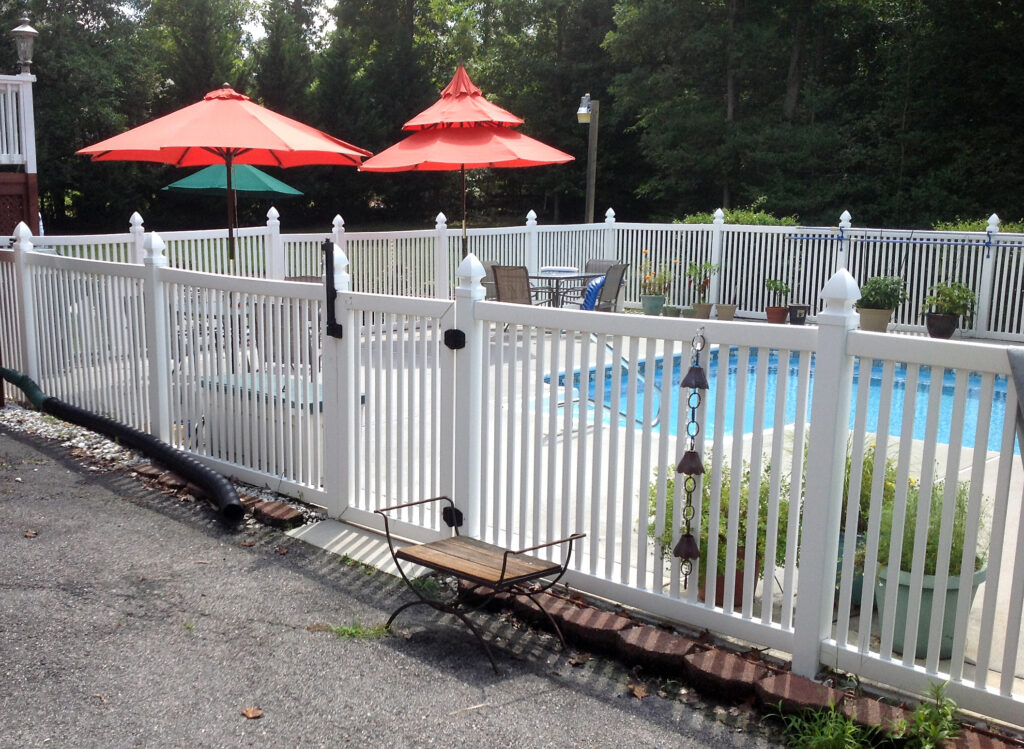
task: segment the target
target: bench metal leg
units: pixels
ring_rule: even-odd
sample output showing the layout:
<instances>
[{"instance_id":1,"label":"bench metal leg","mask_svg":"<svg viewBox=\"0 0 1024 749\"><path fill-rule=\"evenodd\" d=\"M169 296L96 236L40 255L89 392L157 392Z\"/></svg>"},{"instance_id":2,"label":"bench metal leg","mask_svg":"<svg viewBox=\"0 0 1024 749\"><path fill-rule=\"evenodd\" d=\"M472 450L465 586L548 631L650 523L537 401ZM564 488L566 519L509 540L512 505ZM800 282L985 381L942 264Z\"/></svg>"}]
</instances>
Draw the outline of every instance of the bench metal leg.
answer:
<instances>
[{"instance_id":1,"label":"bench metal leg","mask_svg":"<svg viewBox=\"0 0 1024 749\"><path fill-rule=\"evenodd\" d=\"M427 605L441 612L453 615L461 620L480 642L486 653L496 674L500 673L491 649L489 645L475 626L467 616L457 608L457 603L453 605L422 598L404 604L394 611L384 627L389 630L396 617L404 610L417 605Z\"/></svg>"}]
</instances>

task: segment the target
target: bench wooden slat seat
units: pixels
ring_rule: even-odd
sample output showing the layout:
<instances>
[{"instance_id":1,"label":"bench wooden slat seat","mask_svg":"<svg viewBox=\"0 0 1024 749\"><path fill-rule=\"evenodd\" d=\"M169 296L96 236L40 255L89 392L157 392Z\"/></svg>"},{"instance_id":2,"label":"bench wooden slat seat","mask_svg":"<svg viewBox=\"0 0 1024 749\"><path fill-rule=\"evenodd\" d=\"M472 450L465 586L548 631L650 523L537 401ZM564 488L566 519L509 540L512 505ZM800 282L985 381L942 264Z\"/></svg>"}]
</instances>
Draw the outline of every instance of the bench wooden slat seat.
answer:
<instances>
[{"instance_id":1,"label":"bench wooden slat seat","mask_svg":"<svg viewBox=\"0 0 1024 749\"><path fill-rule=\"evenodd\" d=\"M396 554L399 558L464 579L468 581L489 586L509 585L559 573L561 568L560 564L522 555L509 558L503 576L503 563L507 557L507 550L479 540L461 536L454 536L443 540L397 549Z\"/></svg>"},{"instance_id":2,"label":"bench wooden slat seat","mask_svg":"<svg viewBox=\"0 0 1024 749\"><path fill-rule=\"evenodd\" d=\"M481 642L496 673L498 669L490 648L466 614L484 606L500 593L528 596L547 617L565 650L566 644L560 629L537 595L555 585L567 569L574 541L585 536L580 534L519 550L510 550L479 540L458 535L462 517L449 497L437 497L379 509L375 511L383 517L389 547L399 573L418 599L404 604L394 611L386 624L388 629L400 612L414 605L423 604L458 617ZM455 536L435 541L396 548L390 531L389 512L433 502L448 502L443 517L454 530ZM427 597L407 576L400 561L405 561L451 576L469 584L465 589L461 584L452 600L439 600ZM528 552L563 544L567 547L561 564L531 556ZM467 596L468 592L477 593L476 597Z\"/></svg>"}]
</instances>

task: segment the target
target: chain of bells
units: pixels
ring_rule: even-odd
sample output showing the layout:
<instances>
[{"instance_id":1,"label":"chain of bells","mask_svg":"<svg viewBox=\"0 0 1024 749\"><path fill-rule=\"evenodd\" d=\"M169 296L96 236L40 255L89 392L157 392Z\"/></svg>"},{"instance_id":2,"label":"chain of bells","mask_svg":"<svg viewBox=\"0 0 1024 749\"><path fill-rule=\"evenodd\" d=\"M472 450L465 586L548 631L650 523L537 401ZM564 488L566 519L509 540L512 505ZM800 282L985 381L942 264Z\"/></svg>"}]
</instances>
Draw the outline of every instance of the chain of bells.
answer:
<instances>
[{"instance_id":1,"label":"chain of bells","mask_svg":"<svg viewBox=\"0 0 1024 749\"><path fill-rule=\"evenodd\" d=\"M673 549L673 555L681 559L680 570L684 579L684 587L688 586L688 579L692 569L692 561L699 558L699 547L696 539L692 533L692 522L694 514L693 495L697 485L697 476L705 473L702 457L696 450L696 441L700 428L697 418L697 412L702 400L701 391L707 390L709 386L706 374L701 364L701 354L706 344L702 327L691 341L691 365L681 383L680 388L690 390L687 402L690 414L686 427L686 449L676 467L676 472L685 476L683 483L685 494L685 504L682 511L683 532Z\"/></svg>"}]
</instances>

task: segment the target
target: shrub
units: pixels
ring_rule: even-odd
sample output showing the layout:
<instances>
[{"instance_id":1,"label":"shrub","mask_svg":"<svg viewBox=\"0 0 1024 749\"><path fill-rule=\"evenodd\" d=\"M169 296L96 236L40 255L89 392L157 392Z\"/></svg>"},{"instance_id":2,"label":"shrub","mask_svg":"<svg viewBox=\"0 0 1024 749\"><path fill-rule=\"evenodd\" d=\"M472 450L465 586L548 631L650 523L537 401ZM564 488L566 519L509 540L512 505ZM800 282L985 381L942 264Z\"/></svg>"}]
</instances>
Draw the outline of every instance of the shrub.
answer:
<instances>
[{"instance_id":1,"label":"shrub","mask_svg":"<svg viewBox=\"0 0 1024 749\"><path fill-rule=\"evenodd\" d=\"M761 196L748 206L723 210L725 224L772 226L799 226L799 219L795 216L778 217L762 208L767 202L767 196ZM714 220L713 212L698 212L700 213L689 214L680 219L675 220L675 223L692 224L712 224Z\"/></svg>"},{"instance_id":2,"label":"shrub","mask_svg":"<svg viewBox=\"0 0 1024 749\"><path fill-rule=\"evenodd\" d=\"M676 476L675 466L666 469L665 526L659 537L656 525L657 494L658 482L656 477L649 485L649 513L648 536L657 541L663 559L671 560L673 548L681 529L673 525L674 488ZM723 463L721 471L721 490L719 506L719 525L716 566L718 575L724 575L728 550L727 523L730 508L731 470L728 464ZM764 462L758 498L757 559L764 559L766 547L770 490L771 465ZM780 480L779 517L775 559L776 566L784 564L786 556L790 482L784 475ZM702 498L698 542L702 555L707 552L711 497L710 465L706 464L701 489ZM749 502L750 465L744 461L740 485L740 500L738 510L738 543L743 544L746 537ZM704 585L705 565L701 563L699 584L702 589ZM744 569L744 558L738 555L736 564L738 570Z\"/></svg>"}]
</instances>

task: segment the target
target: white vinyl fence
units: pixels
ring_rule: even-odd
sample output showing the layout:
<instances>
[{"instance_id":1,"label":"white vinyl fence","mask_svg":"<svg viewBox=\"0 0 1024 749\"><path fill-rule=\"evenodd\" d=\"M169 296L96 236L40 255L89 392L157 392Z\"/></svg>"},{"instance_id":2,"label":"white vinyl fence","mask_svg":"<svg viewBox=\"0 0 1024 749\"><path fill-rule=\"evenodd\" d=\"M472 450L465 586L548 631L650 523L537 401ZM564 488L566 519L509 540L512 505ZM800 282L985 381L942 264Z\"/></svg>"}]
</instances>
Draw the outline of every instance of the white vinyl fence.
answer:
<instances>
[{"instance_id":1,"label":"white vinyl fence","mask_svg":"<svg viewBox=\"0 0 1024 749\"><path fill-rule=\"evenodd\" d=\"M712 277L709 293L711 303L737 304L740 317L763 320L765 308L772 300L763 286L766 279L779 279L792 288L788 303L809 305L812 322L818 310L817 292L838 268L846 267L860 283L875 275L900 275L908 280L909 299L895 313L893 330L923 334L922 306L931 286L940 282L962 281L978 295L978 308L972 325L961 332L964 337L1024 341L1024 236L1000 233L998 217L992 215L986 232L951 232L854 228L845 211L836 227L727 226L719 210L713 225L620 223L610 208L603 224L539 226L532 210L524 226L467 230L468 252L496 263L524 265L534 272L545 266L583 267L589 258L610 258L631 266L623 296L625 308L639 308L640 268L646 262L671 269L674 276L668 295L670 303L690 304L698 300L684 275L689 262L719 264L720 272ZM270 209L266 226L241 228L236 233L236 258L229 261L227 230L162 233L171 267L208 272L275 279L320 277L324 271L320 244L327 238L342 247L353 264L352 289L363 292L418 297L451 298L455 267L461 259L461 231L448 227L446 217L439 213L433 230L364 232L346 231L341 217L336 215L330 232L282 235L277 209ZM136 212L127 235L40 237L34 243L63 255L109 261L142 263L142 219Z\"/></svg>"},{"instance_id":2,"label":"white vinyl fence","mask_svg":"<svg viewBox=\"0 0 1024 749\"><path fill-rule=\"evenodd\" d=\"M465 533L503 545L524 546L575 530L587 533L567 581L578 589L676 622L791 654L795 672L812 676L823 665L920 695L934 682L950 680L949 693L961 706L1020 726L1024 705L1022 467L1012 428L1017 403L1003 346L856 331L857 283L845 269L832 274L818 294L817 327L661 318L484 302L481 264L472 256L461 262L452 298L434 299L353 291L346 257L335 245L336 315L341 337L325 336L322 285L207 274L169 267L161 238L149 234L141 266L36 253L23 235L0 277L17 292L21 346L7 366L20 366L49 393L149 431L226 473L323 505L332 516L378 527L378 506L440 494L451 495L466 515ZM695 448L708 468L692 497L700 557L685 581L669 550L679 537L685 497L672 469L684 451L691 405L695 408ZM712 383L696 406L679 383L691 364L698 334L706 343L699 358ZM443 526L432 511L415 507L402 516L402 531L411 538L436 538ZM911 603L903 624L896 582L882 582L883 559L904 556ZM972 569L981 559L984 579L976 593L956 568ZM931 581L940 589L930 610L913 602ZM932 545L923 543L931 519L938 519ZM948 612L950 652L940 645ZM843 500L847 460L850 501ZM680 232L696 243L699 230Z\"/></svg>"}]
</instances>

